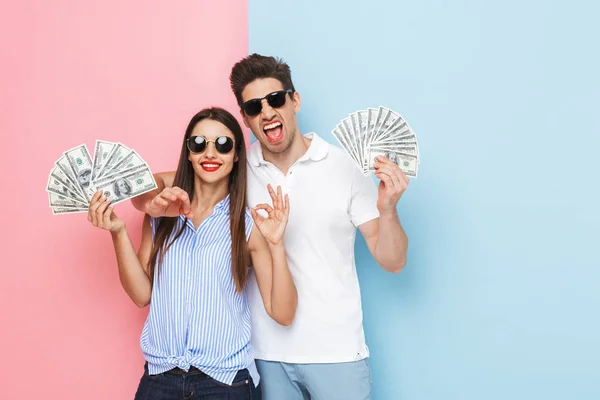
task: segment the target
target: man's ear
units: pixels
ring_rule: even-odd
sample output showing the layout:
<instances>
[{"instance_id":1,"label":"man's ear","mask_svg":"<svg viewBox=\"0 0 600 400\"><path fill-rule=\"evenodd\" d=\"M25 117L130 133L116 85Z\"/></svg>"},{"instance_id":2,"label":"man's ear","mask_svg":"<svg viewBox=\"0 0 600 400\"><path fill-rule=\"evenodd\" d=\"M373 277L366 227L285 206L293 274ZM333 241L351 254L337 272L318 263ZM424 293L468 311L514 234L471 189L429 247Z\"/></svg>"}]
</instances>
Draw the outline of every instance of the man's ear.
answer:
<instances>
[{"instance_id":1,"label":"man's ear","mask_svg":"<svg viewBox=\"0 0 600 400\"><path fill-rule=\"evenodd\" d=\"M294 112L299 112L301 104L301 98L299 93L298 92L294 92L293 94Z\"/></svg>"}]
</instances>

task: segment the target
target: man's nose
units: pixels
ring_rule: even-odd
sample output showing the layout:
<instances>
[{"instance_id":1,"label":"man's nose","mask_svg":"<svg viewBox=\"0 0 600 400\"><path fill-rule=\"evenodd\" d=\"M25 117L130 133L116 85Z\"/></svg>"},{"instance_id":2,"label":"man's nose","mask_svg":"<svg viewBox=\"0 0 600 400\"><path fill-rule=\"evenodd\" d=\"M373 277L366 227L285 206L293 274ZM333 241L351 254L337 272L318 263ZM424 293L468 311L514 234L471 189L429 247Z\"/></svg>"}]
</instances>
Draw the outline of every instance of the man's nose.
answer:
<instances>
[{"instance_id":1,"label":"man's nose","mask_svg":"<svg viewBox=\"0 0 600 400\"><path fill-rule=\"evenodd\" d=\"M268 120L272 119L276 114L273 108L269 105L267 100L265 99L261 100L262 106L262 110L261 110L263 117L263 119Z\"/></svg>"}]
</instances>

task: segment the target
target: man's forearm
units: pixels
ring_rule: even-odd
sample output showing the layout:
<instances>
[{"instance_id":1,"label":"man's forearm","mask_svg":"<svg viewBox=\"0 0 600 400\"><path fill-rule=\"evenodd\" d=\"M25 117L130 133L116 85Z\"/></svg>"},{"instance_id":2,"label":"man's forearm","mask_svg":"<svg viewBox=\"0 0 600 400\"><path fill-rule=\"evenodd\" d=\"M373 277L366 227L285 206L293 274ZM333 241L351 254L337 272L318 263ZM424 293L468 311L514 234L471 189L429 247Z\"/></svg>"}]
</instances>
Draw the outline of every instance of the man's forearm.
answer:
<instances>
[{"instance_id":1,"label":"man's forearm","mask_svg":"<svg viewBox=\"0 0 600 400\"><path fill-rule=\"evenodd\" d=\"M374 257L378 263L384 270L395 273L399 273L406 263L406 259L408 246L408 238L401 225L398 217L397 210L388 212L380 213L379 222L379 232Z\"/></svg>"}]
</instances>

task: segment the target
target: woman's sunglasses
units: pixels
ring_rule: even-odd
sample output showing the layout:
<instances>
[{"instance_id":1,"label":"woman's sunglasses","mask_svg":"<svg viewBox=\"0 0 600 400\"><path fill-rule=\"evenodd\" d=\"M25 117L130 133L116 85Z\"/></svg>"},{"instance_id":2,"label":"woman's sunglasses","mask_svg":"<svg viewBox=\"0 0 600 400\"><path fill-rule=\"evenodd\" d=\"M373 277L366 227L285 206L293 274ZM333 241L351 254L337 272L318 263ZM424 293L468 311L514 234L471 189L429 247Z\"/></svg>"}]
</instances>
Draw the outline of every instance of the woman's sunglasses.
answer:
<instances>
[{"instance_id":1,"label":"woman's sunglasses","mask_svg":"<svg viewBox=\"0 0 600 400\"><path fill-rule=\"evenodd\" d=\"M203 136L192 136L187 139L187 147L191 153L201 153L205 151L209 142L214 142L215 148L218 152L222 154L226 154L230 152L234 147L234 143L233 139L227 136L220 136L213 140L209 141Z\"/></svg>"},{"instance_id":2,"label":"woman's sunglasses","mask_svg":"<svg viewBox=\"0 0 600 400\"><path fill-rule=\"evenodd\" d=\"M241 108L247 115L252 117L258 115L262 110L262 100L266 99L270 107L275 108L279 108L286 104L286 97L287 93L293 93L294 90L288 89L286 90L282 90L271 93L262 98L258 98L249 100L245 102L241 105Z\"/></svg>"}]
</instances>

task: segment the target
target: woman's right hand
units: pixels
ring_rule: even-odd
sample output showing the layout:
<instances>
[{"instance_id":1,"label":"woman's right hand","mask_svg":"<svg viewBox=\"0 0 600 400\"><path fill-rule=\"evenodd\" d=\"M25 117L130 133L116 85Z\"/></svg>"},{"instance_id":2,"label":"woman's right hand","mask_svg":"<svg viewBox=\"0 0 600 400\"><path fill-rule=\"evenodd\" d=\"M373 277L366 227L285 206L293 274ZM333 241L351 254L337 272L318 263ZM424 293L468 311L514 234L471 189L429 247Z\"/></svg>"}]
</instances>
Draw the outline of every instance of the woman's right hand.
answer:
<instances>
[{"instance_id":1,"label":"woman's right hand","mask_svg":"<svg viewBox=\"0 0 600 400\"><path fill-rule=\"evenodd\" d=\"M179 215L183 215L187 218L193 218L193 214L191 210L191 206L189 197L186 191L178 187L177 186L164 188L163 191L153 198L151 202L146 207L145 212L152 217L178 217Z\"/></svg>"},{"instance_id":2,"label":"woman's right hand","mask_svg":"<svg viewBox=\"0 0 600 400\"><path fill-rule=\"evenodd\" d=\"M112 233L118 233L125 229L125 223L117 217L113 210L113 206L110 205L110 200L106 197L102 195L102 191L97 191L91 199L88 214L88 219L94 226L111 232Z\"/></svg>"}]
</instances>

